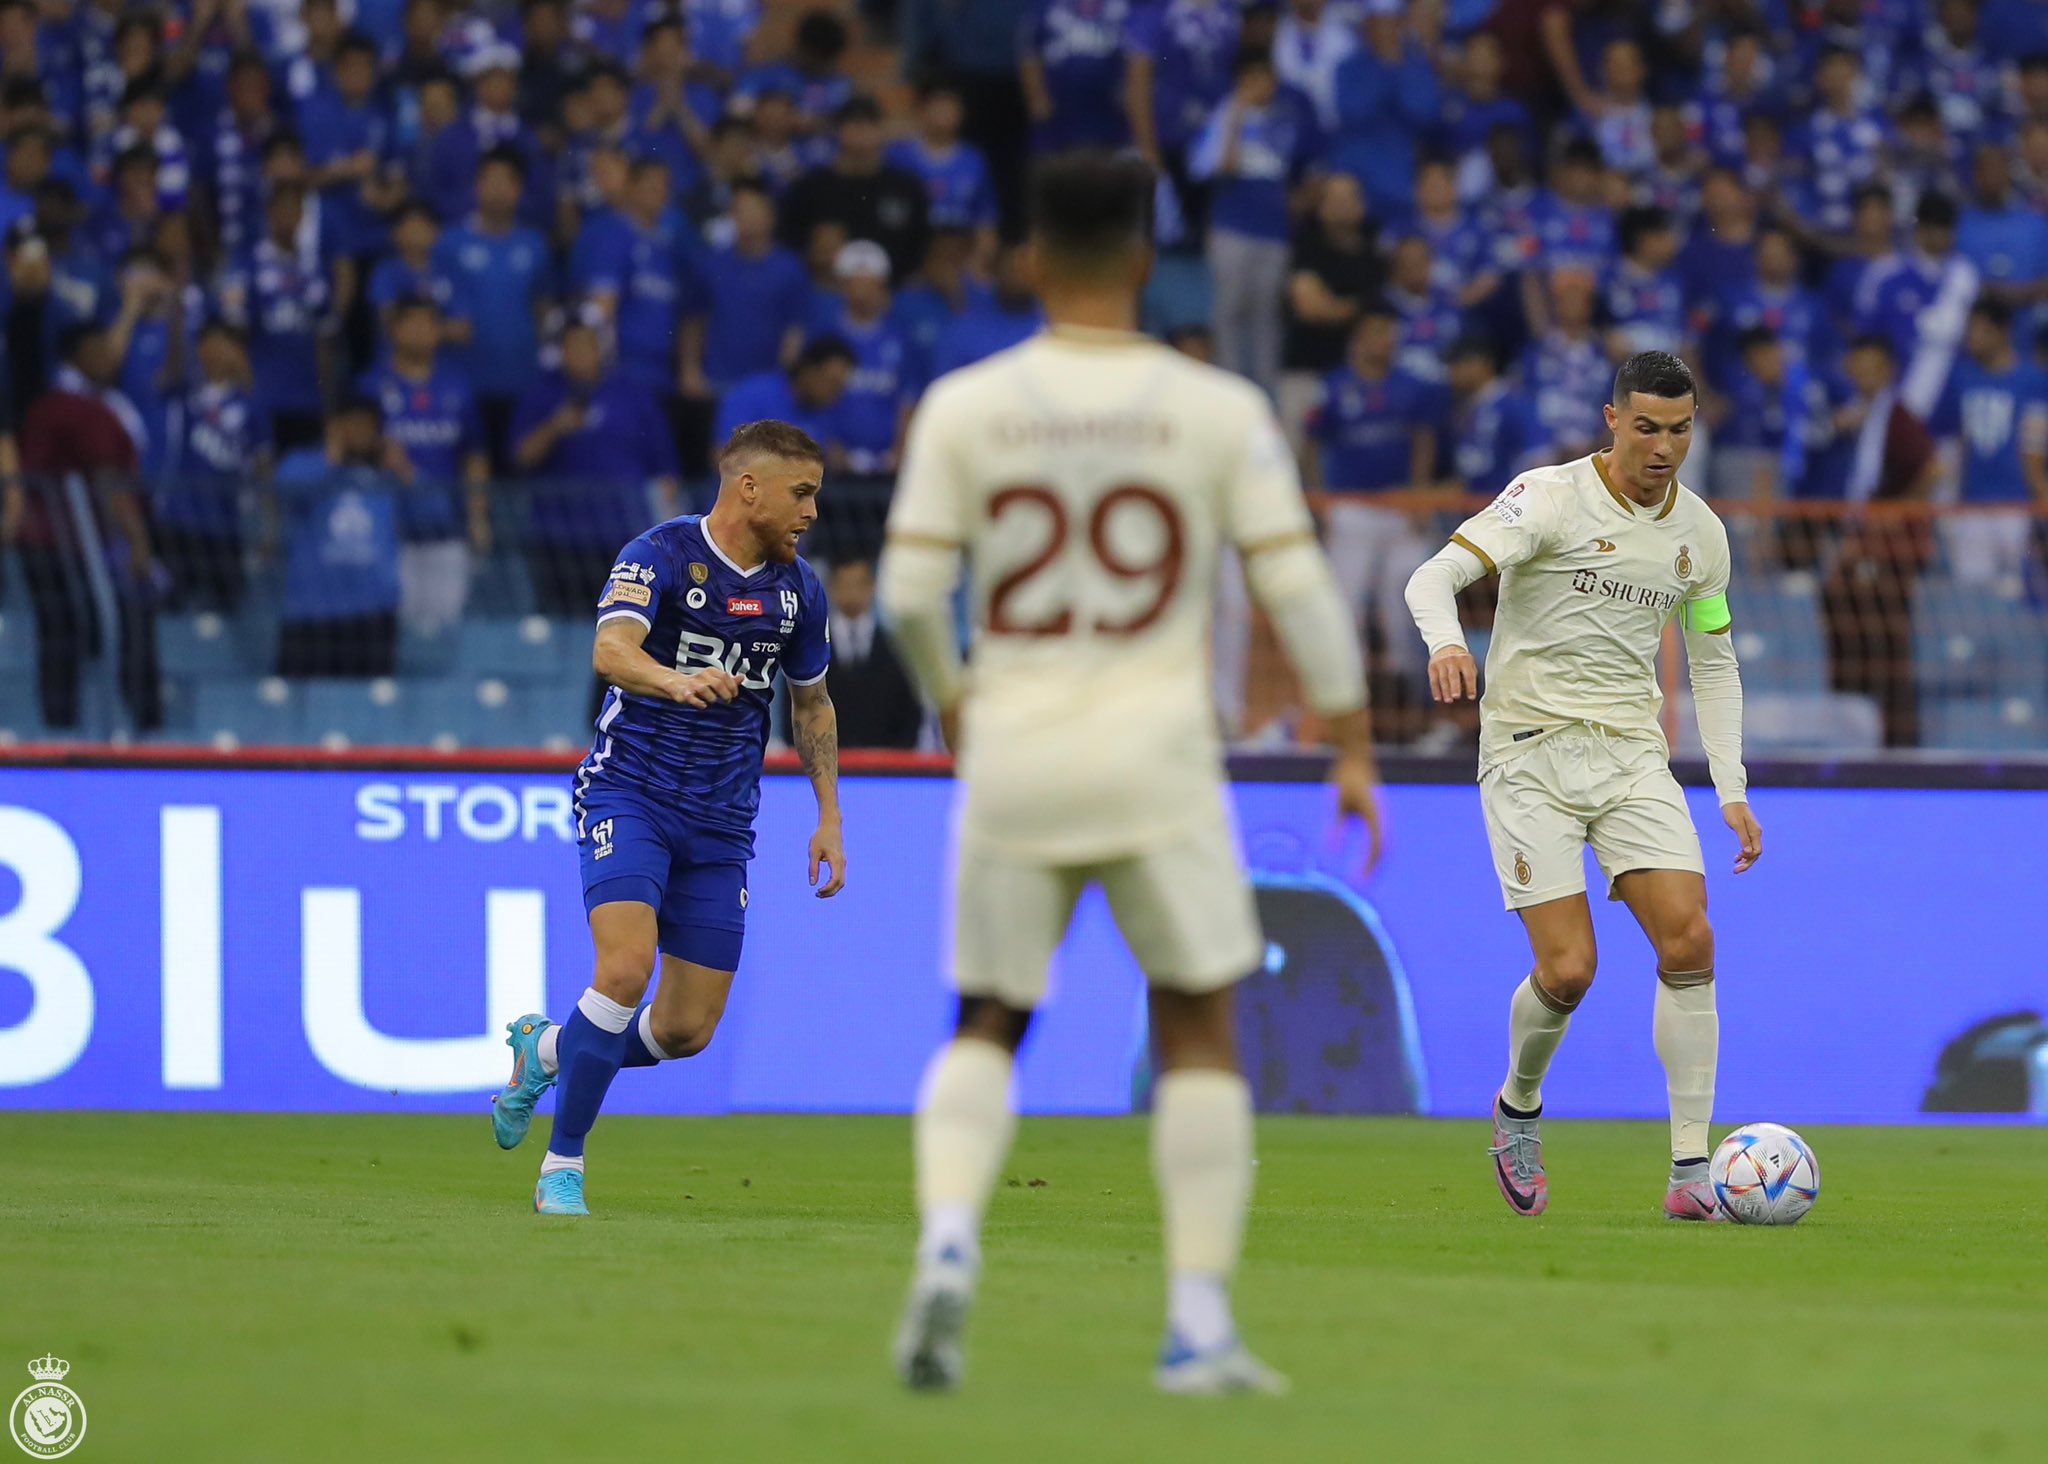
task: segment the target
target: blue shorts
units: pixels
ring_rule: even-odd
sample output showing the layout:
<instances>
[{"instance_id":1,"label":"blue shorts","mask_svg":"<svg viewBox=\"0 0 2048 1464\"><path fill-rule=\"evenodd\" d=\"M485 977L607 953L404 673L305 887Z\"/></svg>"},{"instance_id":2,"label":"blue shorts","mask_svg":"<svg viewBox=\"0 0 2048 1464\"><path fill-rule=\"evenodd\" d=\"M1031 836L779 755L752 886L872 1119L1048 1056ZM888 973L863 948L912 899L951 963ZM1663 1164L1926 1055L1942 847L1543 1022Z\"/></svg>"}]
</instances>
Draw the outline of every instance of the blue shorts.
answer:
<instances>
[{"instance_id":1,"label":"blue shorts","mask_svg":"<svg viewBox=\"0 0 2048 1464\"><path fill-rule=\"evenodd\" d=\"M710 834L694 827L680 810L665 808L633 791L593 784L586 786L578 803L578 848L586 912L608 902L629 901L648 905L656 910L660 952L717 971L736 972L742 949L748 900L747 859L733 848L730 834Z\"/></svg>"}]
</instances>

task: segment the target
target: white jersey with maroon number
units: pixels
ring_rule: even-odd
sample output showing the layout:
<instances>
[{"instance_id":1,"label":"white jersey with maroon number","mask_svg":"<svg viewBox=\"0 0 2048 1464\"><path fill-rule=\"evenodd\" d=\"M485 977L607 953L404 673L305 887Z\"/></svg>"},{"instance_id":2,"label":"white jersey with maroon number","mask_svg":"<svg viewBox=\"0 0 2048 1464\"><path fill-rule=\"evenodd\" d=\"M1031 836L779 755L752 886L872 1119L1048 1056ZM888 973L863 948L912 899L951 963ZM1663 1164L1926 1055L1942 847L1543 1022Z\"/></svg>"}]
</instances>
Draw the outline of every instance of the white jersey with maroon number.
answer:
<instances>
[{"instance_id":1,"label":"white jersey with maroon number","mask_svg":"<svg viewBox=\"0 0 2048 1464\"><path fill-rule=\"evenodd\" d=\"M973 622L963 759L964 832L1033 857L1075 863L1139 852L1225 813L1221 751L1210 681L1209 624L1219 548L1293 537L1312 529L1292 456L1265 400L1250 383L1134 335L1056 328L934 384L915 413L889 526L892 538L961 544L968 556Z\"/></svg>"}]
</instances>

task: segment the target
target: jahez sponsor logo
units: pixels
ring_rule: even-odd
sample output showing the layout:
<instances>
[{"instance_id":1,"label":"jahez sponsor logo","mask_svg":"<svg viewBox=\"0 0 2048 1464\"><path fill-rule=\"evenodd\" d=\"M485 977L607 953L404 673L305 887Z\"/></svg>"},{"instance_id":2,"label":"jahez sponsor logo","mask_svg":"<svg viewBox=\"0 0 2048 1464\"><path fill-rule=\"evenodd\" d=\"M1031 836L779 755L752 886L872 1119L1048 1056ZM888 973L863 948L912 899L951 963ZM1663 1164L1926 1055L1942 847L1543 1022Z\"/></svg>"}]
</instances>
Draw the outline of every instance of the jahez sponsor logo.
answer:
<instances>
[{"instance_id":1,"label":"jahez sponsor logo","mask_svg":"<svg viewBox=\"0 0 2048 1464\"><path fill-rule=\"evenodd\" d=\"M757 598L729 597L726 614L734 616L760 616L765 613L762 601Z\"/></svg>"}]
</instances>

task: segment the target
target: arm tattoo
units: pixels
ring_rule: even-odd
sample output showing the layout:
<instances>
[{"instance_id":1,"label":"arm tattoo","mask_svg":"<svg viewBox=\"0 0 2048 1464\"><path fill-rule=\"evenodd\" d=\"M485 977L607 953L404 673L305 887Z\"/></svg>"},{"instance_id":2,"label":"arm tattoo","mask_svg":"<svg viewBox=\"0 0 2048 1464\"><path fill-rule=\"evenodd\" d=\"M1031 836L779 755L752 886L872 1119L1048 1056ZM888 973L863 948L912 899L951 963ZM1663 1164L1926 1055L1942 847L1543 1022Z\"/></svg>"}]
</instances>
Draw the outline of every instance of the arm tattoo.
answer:
<instances>
[{"instance_id":1,"label":"arm tattoo","mask_svg":"<svg viewBox=\"0 0 2048 1464\"><path fill-rule=\"evenodd\" d=\"M836 782L838 767L838 744L835 708L822 682L812 689L792 708L796 748L804 771L814 783Z\"/></svg>"}]
</instances>

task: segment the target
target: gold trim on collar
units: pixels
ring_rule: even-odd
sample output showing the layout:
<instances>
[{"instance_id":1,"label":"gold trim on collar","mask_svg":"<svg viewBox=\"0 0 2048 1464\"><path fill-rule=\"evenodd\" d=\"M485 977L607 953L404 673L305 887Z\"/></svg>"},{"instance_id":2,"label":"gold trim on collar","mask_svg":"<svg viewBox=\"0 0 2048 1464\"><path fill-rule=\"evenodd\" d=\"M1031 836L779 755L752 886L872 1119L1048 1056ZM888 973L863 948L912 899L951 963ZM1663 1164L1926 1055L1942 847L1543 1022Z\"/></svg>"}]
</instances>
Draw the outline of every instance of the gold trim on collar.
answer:
<instances>
[{"instance_id":1,"label":"gold trim on collar","mask_svg":"<svg viewBox=\"0 0 2048 1464\"><path fill-rule=\"evenodd\" d=\"M1609 475L1605 462L1606 450L1591 455L1591 461L1601 482L1615 502L1633 517L1648 510L1647 506L1638 504L1618 489ZM1675 507L1678 485L1675 475L1661 506L1652 521L1660 521L1670 515Z\"/></svg>"},{"instance_id":2,"label":"gold trim on collar","mask_svg":"<svg viewBox=\"0 0 2048 1464\"><path fill-rule=\"evenodd\" d=\"M1072 324L1048 324L1044 329L1044 335L1067 343L1098 347L1109 346L1158 345L1154 338L1141 331L1084 326Z\"/></svg>"}]
</instances>

